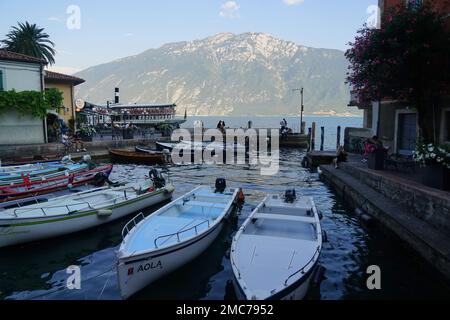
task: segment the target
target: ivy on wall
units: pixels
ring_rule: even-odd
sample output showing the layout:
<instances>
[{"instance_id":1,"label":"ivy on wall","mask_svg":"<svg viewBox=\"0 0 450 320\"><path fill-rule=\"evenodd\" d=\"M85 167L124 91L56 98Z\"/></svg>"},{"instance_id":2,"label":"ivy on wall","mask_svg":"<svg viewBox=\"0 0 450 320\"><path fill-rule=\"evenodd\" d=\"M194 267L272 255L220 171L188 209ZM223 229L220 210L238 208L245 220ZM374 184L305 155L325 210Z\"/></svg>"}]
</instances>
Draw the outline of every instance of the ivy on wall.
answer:
<instances>
[{"instance_id":1,"label":"ivy on wall","mask_svg":"<svg viewBox=\"0 0 450 320\"><path fill-rule=\"evenodd\" d=\"M13 109L17 110L22 115L29 115L43 119L47 114L47 110L52 110L59 111L63 103L63 93L59 90L55 88L46 89L45 92L33 91L26 91L16 92L15 90L5 91L0 91L0 116Z\"/></svg>"}]
</instances>

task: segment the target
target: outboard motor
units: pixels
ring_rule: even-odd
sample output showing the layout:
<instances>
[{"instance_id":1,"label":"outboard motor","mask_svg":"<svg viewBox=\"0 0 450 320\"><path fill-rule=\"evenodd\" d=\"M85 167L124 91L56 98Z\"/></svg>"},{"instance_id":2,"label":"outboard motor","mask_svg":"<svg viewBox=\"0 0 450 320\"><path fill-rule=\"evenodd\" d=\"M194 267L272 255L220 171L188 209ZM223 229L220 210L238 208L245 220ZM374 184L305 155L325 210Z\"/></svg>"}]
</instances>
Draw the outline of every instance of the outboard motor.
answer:
<instances>
[{"instance_id":1,"label":"outboard motor","mask_svg":"<svg viewBox=\"0 0 450 320\"><path fill-rule=\"evenodd\" d=\"M215 193L223 193L225 191L226 187L226 180L223 178L217 178L215 184Z\"/></svg>"},{"instance_id":2,"label":"outboard motor","mask_svg":"<svg viewBox=\"0 0 450 320\"><path fill-rule=\"evenodd\" d=\"M166 182L161 173L156 169L151 169L149 173L149 177L150 177L154 184L154 187L157 189L163 188L166 184Z\"/></svg>"},{"instance_id":3,"label":"outboard motor","mask_svg":"<svg viewBox=\"0 0 450 320\"><path fill-rule=\"evenodd\" d=\"M101 187L101 186L105 185L105 183L109 180L105 173L101 172L98 172L94 177L94 178L91 183L93 185L97 187Z\"/></svg>"},{"instance_id":4,"label":"outboard motor","mask_svg":"<svg viewBox=\"0 0 450 320\"><path fill-rule=\"evenodd\" d=\"M108 175L103 172L98 172L94 177L94 178L91 183L93 185L97 187L101 187L105 185L105 183L106 183L111 186L115 187L119 185L119 183L110 181Z\"/></svg>"},{"instance_id":5,"label":"outboard motor","mask_svg":"<svg viewBox=\"0 0 450 320\"><path fill-rule=\"evenodd\" d=\"M285 193L284 199L286 203L293 203L296 199L296 193L295 189L291 189L293 190L286 190Z\"/></svg>"}]
</instances>

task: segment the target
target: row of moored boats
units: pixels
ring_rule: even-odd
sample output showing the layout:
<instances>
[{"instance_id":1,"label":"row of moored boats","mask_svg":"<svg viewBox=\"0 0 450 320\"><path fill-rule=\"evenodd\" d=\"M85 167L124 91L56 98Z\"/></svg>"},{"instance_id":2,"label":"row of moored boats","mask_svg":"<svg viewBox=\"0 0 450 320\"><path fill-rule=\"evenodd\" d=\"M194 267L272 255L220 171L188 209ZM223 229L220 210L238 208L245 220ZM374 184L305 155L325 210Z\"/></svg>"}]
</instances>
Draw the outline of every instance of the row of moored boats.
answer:
<instances>
[{"instance_id":1,"label":"row of moored boats","mask_svg":"<svg viewBox=\"0 0 450 320\"><path fill-rule=\"evenodd\" d=\"M156 169L152 169L148 176L137 182L117 183L109 181L112 165L95 167L87 160L77 164L67 159L63 161L27 165L0 167L0 248L69 234L104 224L134 213L141 212L122 227L123 240L117 253L117 274L121 297L128 298L153 282L184 265L204 252L219 235L227 218L231 215L238 201L244 199L240 189L227 187L224 179L217 179L215 186L200 186L148 215L141 213L144 209L171 199L174 189L168 178ZM241 299L257 300L270 299L300 299L304 297L317 268L323 240L319 214L311 198L296 195L295 190L291 190L282 195L268 195L254 210L233 238L230 257L237 297Z\"/></svg>"}]
</instances>

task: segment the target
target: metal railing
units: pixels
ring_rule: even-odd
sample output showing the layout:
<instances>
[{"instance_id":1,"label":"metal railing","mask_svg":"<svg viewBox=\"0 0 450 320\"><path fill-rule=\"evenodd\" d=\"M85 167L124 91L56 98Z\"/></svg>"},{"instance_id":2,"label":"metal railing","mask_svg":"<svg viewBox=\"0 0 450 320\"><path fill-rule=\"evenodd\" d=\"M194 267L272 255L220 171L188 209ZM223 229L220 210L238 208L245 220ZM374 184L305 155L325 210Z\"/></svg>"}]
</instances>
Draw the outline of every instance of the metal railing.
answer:
<instances>
[{"instance_id":1,"label":"metal railing","mask_svg":"<svg viewBox=\"0 0 450 320\"><path fill-rule=\"evenodd\" d=\"M176 236L177 238L177 242L180 242L180 235L189 231L194 230L195 230L195 234L198 235L198 227L206 223L208 224L208 228L210 227L210 223L209 219L207 219L196 225L187 229L174 233L165 235L158 237L154 240L154 244L156 249L159 248L157 243L159 239L168 238L167 240L168 240L172 237Z\"/></svg>"},{"instance_id":2,"label":"metal railing","mask_svg":"<svg viewBox=\"0 0 450 320\"><path fill-rule=\"evenodd\" d=\"M305 274L304 270L305 270L307 266L309 266L311 262L315 261L316 257L320 251L321 246L318 246L312 258L301 268L295 272L293 273L285 280L284 285L287 286L288 280L299 273Z\"/></svg>"},{"instance_id":3,"label":"metal railing","mask_svg":"<svg viewBox=\"0 0 450 320\"><path fill-rule=\"evenodd\" d=\"M129 232L139 223L145 219L145 215L141 212L137 215L126 224L122 230L122 239L124 239ZM133 224L133 226L130 230L129 226L132 224ZM138 221L137 223L137 218L142 218Z\"/></svg>"},{"instance_id":4,"label":"metal railing","mask_svg":"<svg viewBox=\"0 0 450 320\"><path fill-rule=\"evenodd\" d=\"M43 212L44 216L48 216L44 209L50 209L65 208L68 210L68 214L86 209L86 208L94 210L95 208L91 204L85 201L81 202L66 205L53 206L49 206L38 208L18 208L13 211L14 216L18 218L18 215L16 211L24 211L21 213L31 212L29 211L39 210ZM129 198L124 189L124 194L113 198L111 198L101 202L95 203L96 206L102 205L108 203L116 204L119 199L128 200ZM77 206L78 205L83 205L81 204L85 204L88 206L72 211L71 211L69 207ZM89 194L90 190L86 192ZM79 193L78 195L82 194L83 193ZM104 188L99 188L100 190ZM109 187L104 187L107 188ZM118 191L120 190L115 190Z\"/></svg>"},{"instance_id":5,"label":"metal railing","mask_svg":"<svg viewBox=\"0 0 450 320\"><path fill-rule=\"evenodd\" d=\"M15 217L18 217L17 211L21 211L26 212L35 210L39 210L43 212L44 216L47 216L47 212L46 214L45 209L49 209L66 208L68 211L68 213L75 212L70 210L70 207L86 204L88 209L93 209L89 203L87 202L78 202L80 203L68 204L69 205L52 206L37 208L18 208L13 211ZM79 210L74 210L76 211L80 210L78 209Z\"/></svg>"}]
</instances>

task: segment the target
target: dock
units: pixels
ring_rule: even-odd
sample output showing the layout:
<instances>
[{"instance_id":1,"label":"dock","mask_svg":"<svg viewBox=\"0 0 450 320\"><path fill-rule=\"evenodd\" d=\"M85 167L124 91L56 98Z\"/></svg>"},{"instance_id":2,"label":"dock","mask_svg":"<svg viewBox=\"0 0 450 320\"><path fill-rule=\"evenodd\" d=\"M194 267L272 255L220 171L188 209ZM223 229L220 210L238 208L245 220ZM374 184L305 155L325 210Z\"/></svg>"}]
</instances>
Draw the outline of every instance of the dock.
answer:
<instances>
[{"instance_id":1,"label":"dock","mask_svg":"<svg viewBox=\"0 0 450 320\"><path fill-rule=\"evenodd\" d=\"M311 136L310 134L296 133L292 133L294 134L289 134L285 136L280 136L279 143L279 147L286 148L296 148L305 149L309 147L310 143ZM260 131L263 128L252 128L250 129L255 130L259 138ZM193 137L194 135L194 128L186 128ZM233 130L248 130L248 128L226 128ZM270 138L270 130L278 128L266 128L268 136L269 140ZM226 141L226 136L224 133L223 137L223 141ZM208 130L208 128L205 128L204 131ZM268 143L270 144L270 139Z\"/></svg>"},{"instance_id":2,"label":"dock","mask_svg":"<svg viewBox=\"0 0 450 320\"><path fill-rule=\"evenodd\" d=\"M336 151L309 151L306 156L307 166L307 167L312 168L316 168L322 165L332 164L334 158L336 158Z\"/></svg>"}]
</instances>

